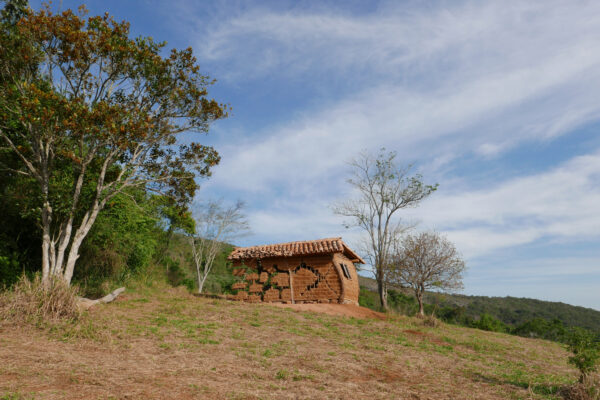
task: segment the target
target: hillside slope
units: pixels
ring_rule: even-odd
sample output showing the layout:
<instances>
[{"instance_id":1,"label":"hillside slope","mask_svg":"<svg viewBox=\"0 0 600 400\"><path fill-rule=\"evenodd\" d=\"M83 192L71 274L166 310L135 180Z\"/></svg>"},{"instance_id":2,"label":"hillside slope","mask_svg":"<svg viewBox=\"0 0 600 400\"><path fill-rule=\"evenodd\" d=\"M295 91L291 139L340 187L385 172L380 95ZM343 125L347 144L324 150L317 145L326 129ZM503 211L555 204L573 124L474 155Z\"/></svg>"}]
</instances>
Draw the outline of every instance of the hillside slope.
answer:
<instances>
[{"instance_id":1,"label":"hillside slope","mask_svg":"<svg viewBox=\"0 0 600 400\"><path fill-rule=\"evenodd\" d=\"M515 326L535 318L543 318L549 320L557 318L567 326L577 326L586 328L600 334L600 311L558 302L552 302L526 298L503 297L472 296L456 294L446 294L426 293L425 302L429 304L436 304L440 307L460 307L464 309L465 314L473 318L477 318L484 313L490 314L507 324ZM361 286L373 291L377 290L375 279L359 276ZM406 291L406 294L412 295L411 291Z\"/></svg>"},{"instance_id":2,"label":"hillside slope","mask_svg":"<svg viewBox=\"0 0 600 400\"><path fill-rule=\"evenodd\" d=\"M577 372L567 364L568 354L560 344L447 325L427 328L420 319L392 315L386 320L358 319L284 309L262 304L250 304L194 297L184 290L159 286L152 289L131 290L113 303L93 308L79 324L63 324L44 330L0 320L0 398L20 399L141 398L186 399L200 398L223 399L350 398L393 399L525 399L558 398L556 393L560 386L576 380Z\"/></svg>"}]
</instances>

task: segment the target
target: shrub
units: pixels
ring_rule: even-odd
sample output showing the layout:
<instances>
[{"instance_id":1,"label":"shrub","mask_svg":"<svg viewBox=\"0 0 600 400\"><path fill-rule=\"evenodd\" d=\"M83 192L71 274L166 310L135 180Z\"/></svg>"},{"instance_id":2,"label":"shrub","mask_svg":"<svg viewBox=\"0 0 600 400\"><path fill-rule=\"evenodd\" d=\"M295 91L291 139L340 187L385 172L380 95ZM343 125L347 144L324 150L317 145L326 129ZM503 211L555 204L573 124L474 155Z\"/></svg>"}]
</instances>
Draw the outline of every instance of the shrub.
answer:
<instances>
[{"instance_id":1,"label":"shrub","mask_svg":"<svg viewBox=\"0 0 600 400\"><path fill-rule=\"evenodd\" d=\"M591 332L581 328L575 327L570 330L567 335L565 341L568 348L573 354L569 359L569 363L579 369L580 373L580 382L585 383L590 374L596 371L598 362L600 358L600 344L594 334Z\"/></svg>"},{"instance_id":2,"label":"shrub","mask_svg":"<svg viewBox=\"0 0 600 400\"><path fill-rule=\"evenodd\" d=\"M507 332L508 328L506 324L490 315L491 314L484 313L480 315L480 319L473 322L473 327L484 330L488 331L499 332Z\"/></svg>"},{"instance_id":3,"label":"shrub","mask_svg":"<svg viewBox=\"0 0 600 400\"><path fill-rule=\"evenodd\" d=\"M0 255L0 287L5 286L10 286L16 282L19 278L22 272L18 259L16 254L11 254L6 256Z\"/></svg>"},{"instance_id":4,"label":"shrub","mask_svg":"<svg viewBox=\"0 0 600 400\"><path fill-rule=\"evenodd\" d=\"M26 276L22 276L12 288L0 294L0 318L16 321L39 323L60 320L77 320L81 315L77 299L77 288L70 287L60 278L53 279L47 285L43 285L39 274L30 279Z\"/></svg>"},{"instance_id":5,"label":"shrub","mask_svg":"<svg viewBox=\"0 0 600 400\"><path fill-rule=\"evenodd\" d=\"M560 394L565 400L600 400L600 389L598 384L590 381L586 383L575 383L575 384L566 386L561 389Z\"/></svg>"},{"instance_id":6,"label":"shrub","mask_svg":"<svg viewBox=\"0 0 600 400\"><path fill-rule=\"evenodd\" d=\"M435 316L431 315L425 315L423 318L423 324L424 326L433 327L437 327L440 323L440 322Z\"/></svg>"}]
</instances>

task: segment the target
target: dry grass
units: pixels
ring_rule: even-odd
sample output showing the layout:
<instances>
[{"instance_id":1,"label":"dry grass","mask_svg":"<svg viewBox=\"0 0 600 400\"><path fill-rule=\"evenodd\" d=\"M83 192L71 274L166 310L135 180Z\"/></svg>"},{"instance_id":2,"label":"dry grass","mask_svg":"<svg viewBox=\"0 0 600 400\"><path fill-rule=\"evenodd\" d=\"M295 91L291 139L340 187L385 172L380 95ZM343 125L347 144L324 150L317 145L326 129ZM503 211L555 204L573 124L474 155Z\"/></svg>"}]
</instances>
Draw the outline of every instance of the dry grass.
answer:
<instances>
[{"instance_id":1,"label":"dry grass","mask_svg":"<svg viewBox=\"0 0 600 400\"><path fill-rule=\"evenodd\" d=\"M427 315L422 318L424 326L431 327L435 328L441 324L441 321L436 318L435 316L431 315Z\"/></svg>"},{"instance_id":2,"label":"dry grass","mask_svg":"<svg viewBox=\"0 0 600 400\"><path fill-rule=\"evenodd\" d=\"M560 393L565 400L600 400L600 383L594 379L590 379L583 383L578 382L571 385L567 385L561 389Z\"/></svg>"},{"instance_id":3,"label":"dry grass","mask_svg":"<svg viewBox=\"0 0 600 400\"><path fill-rule=\"evenodd\" d=\"M436 327L424 326L421 319L391 316L386 320L353 318L215 299L197 298L181 290L159 288L130 291L112 303L92 308L84 320L94 334L88 338L74 335L65 330L38 330L26 324L0 324L0 398L71 399L87 398L242 399L358 399L560 399L560 389L577 381L577 371L567 364L568 354L560 344L440 324Z\"/></svg>"},{"instance_id":4,"label":"dry grass","mask_svg":"<svg viewBox=\"0 0 600 400\"><path fill-rule=\"evenodd\" d=\"M76 321L81 315L78 305L77 296L77 289L66 284L62 279L56 278L51 280L48 285L43 285L40 276L36 275L32 280L25 275L17 282L11 290L0 292L0 317L17 322L21 321L39 323L49 323L67 320Z\"/></svg>"}]
</instances>

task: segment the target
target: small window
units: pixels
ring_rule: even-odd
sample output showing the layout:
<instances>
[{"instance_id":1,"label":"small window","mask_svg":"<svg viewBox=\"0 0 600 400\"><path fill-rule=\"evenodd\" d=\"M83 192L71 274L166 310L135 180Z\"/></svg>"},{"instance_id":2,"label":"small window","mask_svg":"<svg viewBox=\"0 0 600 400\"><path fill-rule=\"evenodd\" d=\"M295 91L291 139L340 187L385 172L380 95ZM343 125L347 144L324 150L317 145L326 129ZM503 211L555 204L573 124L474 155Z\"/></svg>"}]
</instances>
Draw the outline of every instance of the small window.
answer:
<instances>
[{"instance_id":1,"label":"small window","mask_svg":"<svg viewBox=\"0 0 600 400\"><path fill-rule=\"evenodd\" d=\"M346 279L347 279L351 280L351 276L347 267L345 264L341 263L340 266L341 264L342 271Z\"/></svg>"}]
</instances>

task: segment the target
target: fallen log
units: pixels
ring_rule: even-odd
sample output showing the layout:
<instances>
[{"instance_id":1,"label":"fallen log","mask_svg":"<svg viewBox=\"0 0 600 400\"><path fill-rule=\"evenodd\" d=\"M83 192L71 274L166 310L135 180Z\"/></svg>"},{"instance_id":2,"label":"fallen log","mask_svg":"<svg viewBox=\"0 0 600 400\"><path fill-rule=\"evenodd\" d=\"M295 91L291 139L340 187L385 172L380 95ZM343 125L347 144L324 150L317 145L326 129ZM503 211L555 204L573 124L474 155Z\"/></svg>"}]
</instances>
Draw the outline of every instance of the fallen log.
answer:
<instances>
[{"instance_id":1,"label":"fallen log","mask_svg":"<svg viewBox=\"0 0 600 400\"><path fill-rule=\"evenodd\" d=\"M121 293L125 291L124 286L115 290L102 298L93 300L91 299L80 297L77 298L79 307L86 310L95 305L101 303L108 303L114 301Z\"/></svg>"}]
</instances>

